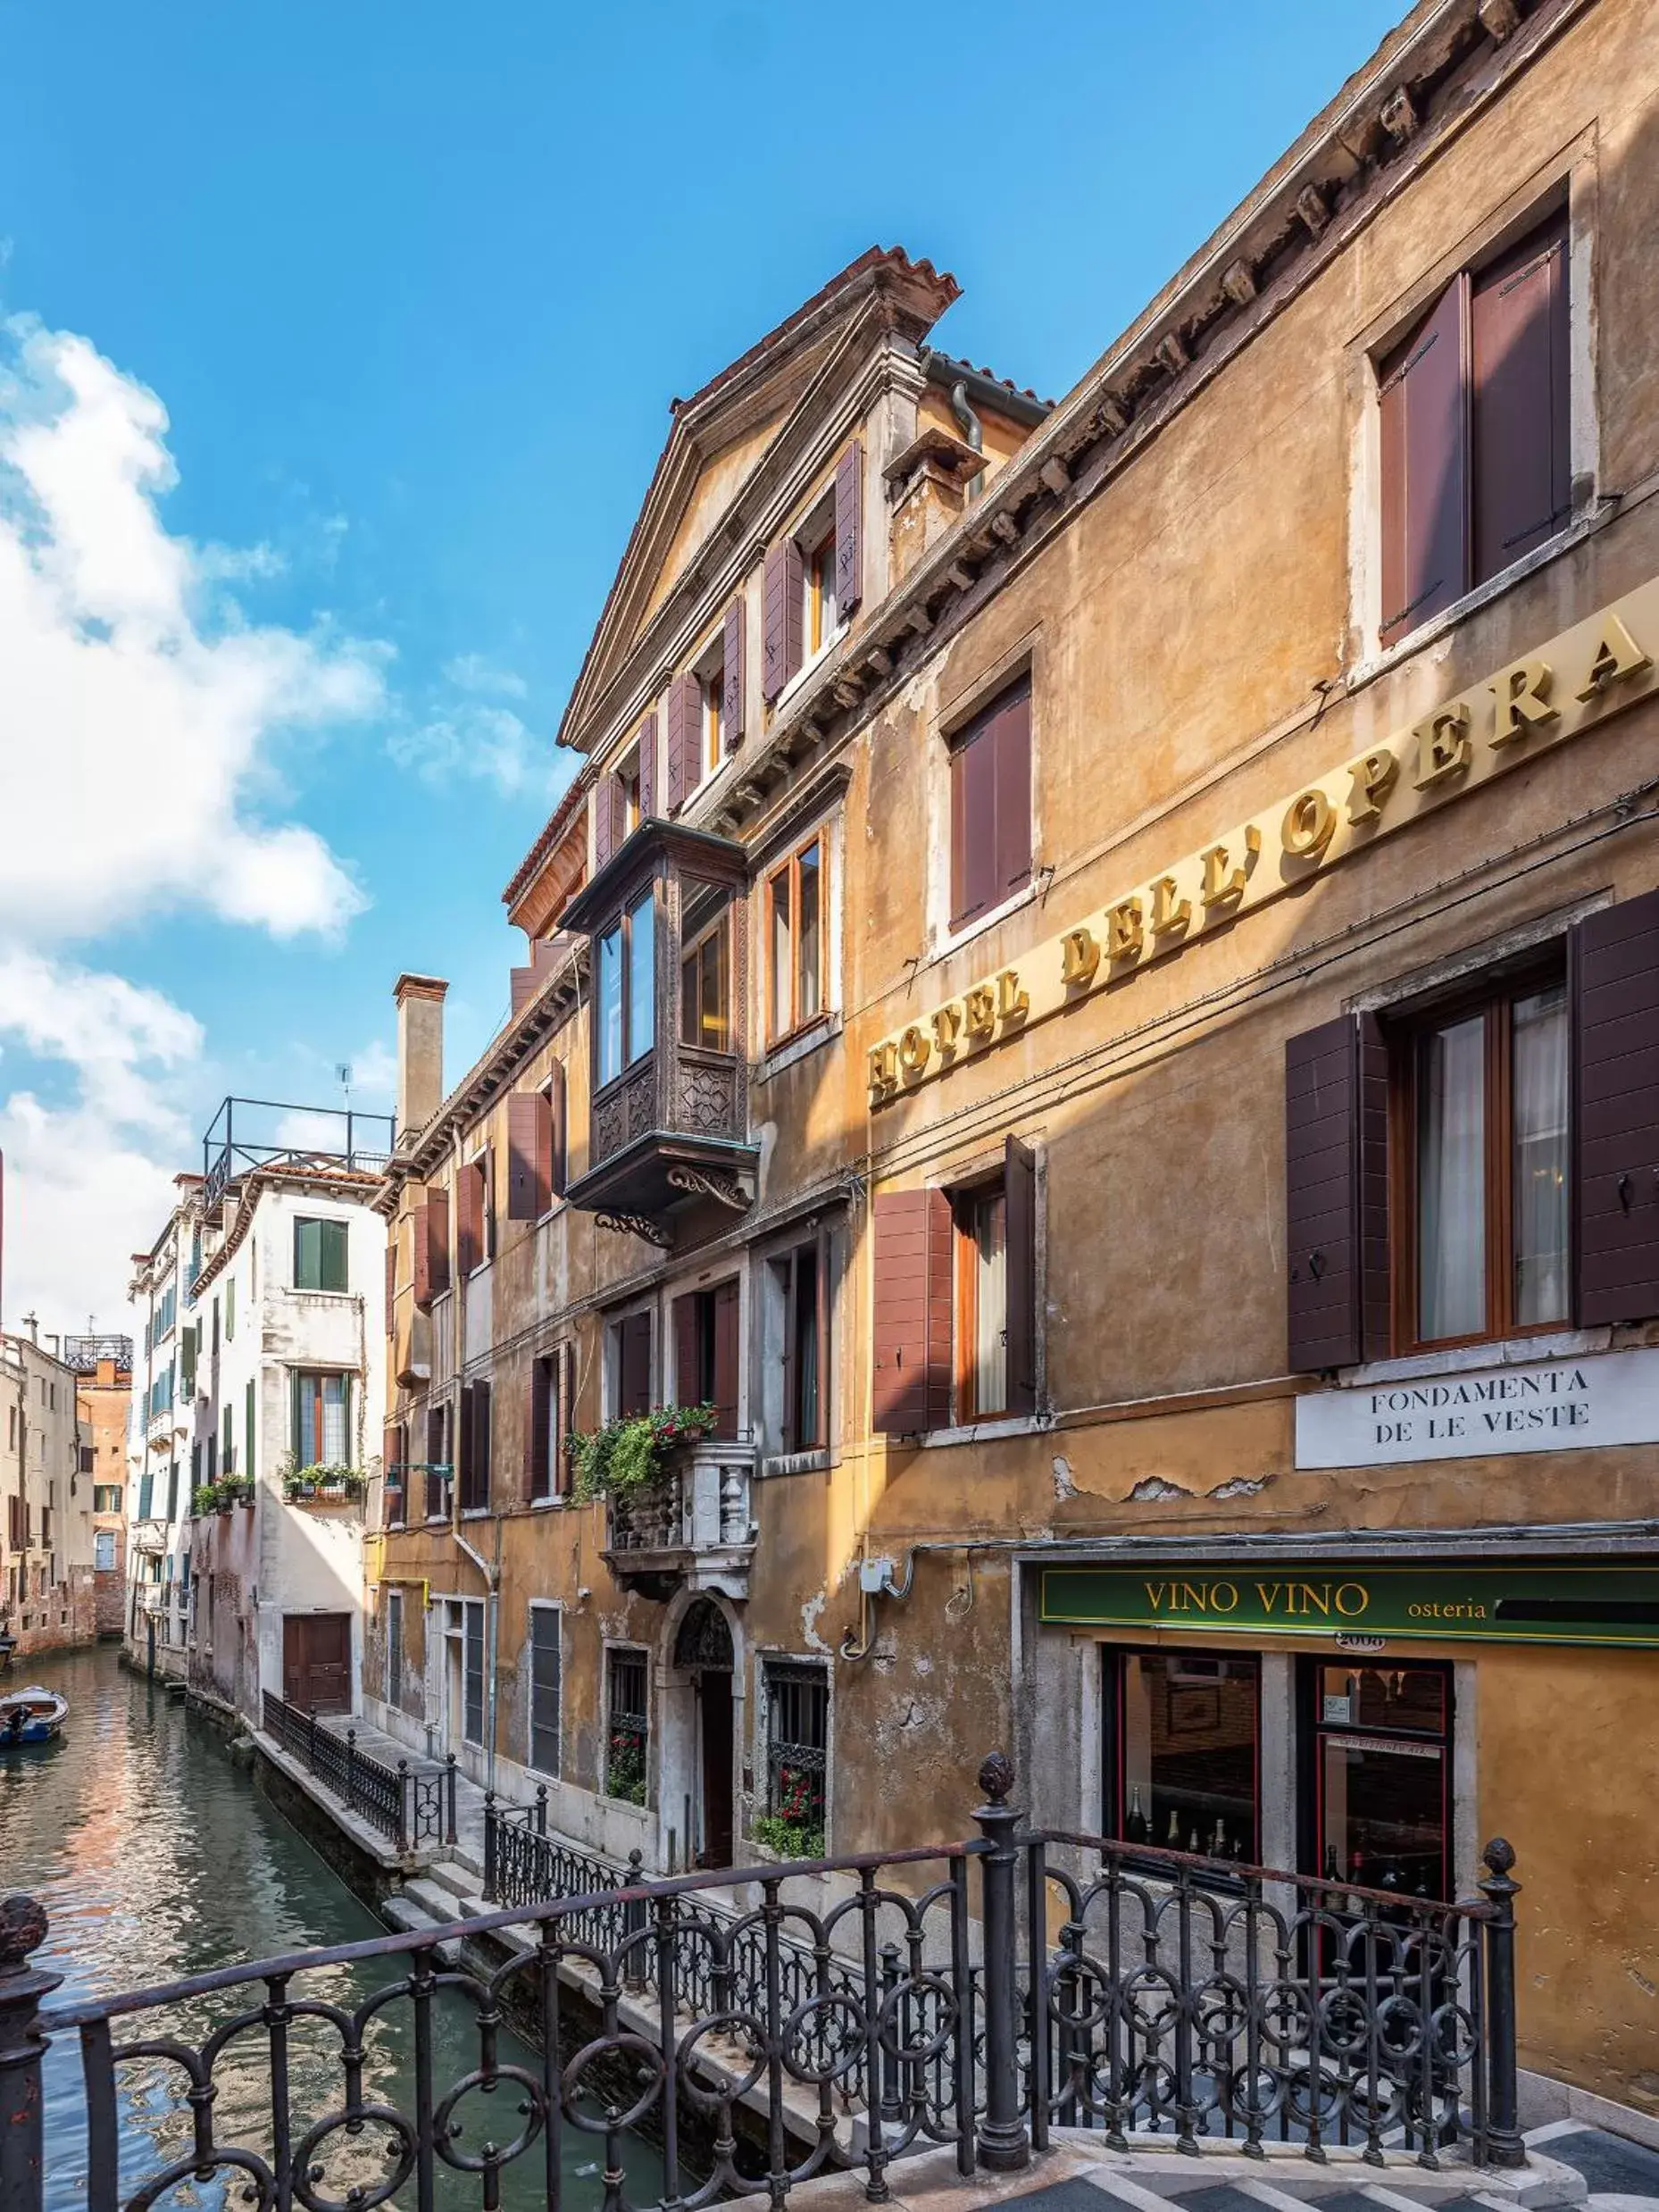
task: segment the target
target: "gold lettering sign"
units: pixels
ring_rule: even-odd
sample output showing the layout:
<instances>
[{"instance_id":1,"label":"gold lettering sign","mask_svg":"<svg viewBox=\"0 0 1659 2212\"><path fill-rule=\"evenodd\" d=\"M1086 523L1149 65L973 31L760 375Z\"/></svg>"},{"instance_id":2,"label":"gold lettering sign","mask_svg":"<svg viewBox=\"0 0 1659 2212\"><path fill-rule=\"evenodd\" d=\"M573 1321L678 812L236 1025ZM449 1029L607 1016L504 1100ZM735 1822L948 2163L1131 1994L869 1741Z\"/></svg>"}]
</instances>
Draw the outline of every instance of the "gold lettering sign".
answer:
<instances>
[{"instance_id":1,"label":"gold lettering sign","mask_svg":"<svg viewBox=\"0 0 1659 2212\"><path fill-rule=\"evenodd\" d=\"M1659 579L1654 580L1413 722L1206 841L1196 851L1121 891L1065 931L1023 953L1020 964L981 978L921 1021L908 1023L869 1049L866 1082L872 1109L976 1057L983 1048L1037 1023L1283 894L1390 832L1437 810L1507 769L1597 725L1623 705L1659 691L1652 646L1659 645Z\"/></svg>"}]
</instances>

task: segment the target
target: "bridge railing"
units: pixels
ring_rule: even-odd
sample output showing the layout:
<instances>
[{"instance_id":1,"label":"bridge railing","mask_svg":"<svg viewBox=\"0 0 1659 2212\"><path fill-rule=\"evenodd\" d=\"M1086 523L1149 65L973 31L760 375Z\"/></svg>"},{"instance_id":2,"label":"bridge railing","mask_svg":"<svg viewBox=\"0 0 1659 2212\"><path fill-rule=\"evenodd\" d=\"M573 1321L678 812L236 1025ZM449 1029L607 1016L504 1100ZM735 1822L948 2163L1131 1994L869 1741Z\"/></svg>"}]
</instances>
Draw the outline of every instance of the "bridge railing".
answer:
<instances>
[{"instance_id":1,"label":"bridge railing","mask_svg":"<svg viewBox=\"0 0 1659 2212\"><path fill-rule=\"evenodd\" d=\"M456 1841L456 1762L452 1753L442 1766L419 1766L401 1757L394 1767L358 1749L354 1728L339 1733L320 1722L317 1716L266 1690L263 1695L263 1729L305 1767L343 1805L404 1851L424 1843L454 1845Z\"/></svg>"}]
</instances>

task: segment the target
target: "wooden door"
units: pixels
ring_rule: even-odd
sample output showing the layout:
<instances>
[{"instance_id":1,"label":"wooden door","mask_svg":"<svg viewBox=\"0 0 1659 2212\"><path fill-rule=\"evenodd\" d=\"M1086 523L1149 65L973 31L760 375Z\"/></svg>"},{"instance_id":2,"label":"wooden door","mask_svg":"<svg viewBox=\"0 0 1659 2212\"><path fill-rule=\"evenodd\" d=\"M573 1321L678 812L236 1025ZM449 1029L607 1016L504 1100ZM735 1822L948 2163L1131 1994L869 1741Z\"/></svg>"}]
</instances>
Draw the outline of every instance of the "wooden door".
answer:
<instances>
[{"instance_id":1,"label":"wooden door","mask_svg":"<svg viewBox=\"0 0 1659 2212\"><path fill-rule=\"evenodd\" d=\"M701 1866L711 1868L725 1868L733 1863L733 1719L732 1679L729 1673L706 1668L699 1675L697 1690L701 1733L702 1835Z\"/></svg>"},{"instance_id":2,"label":"wooden door","mask_svg":"<svg viewBox=\"0 0 1659 2212\"><path fill-rule=\"evenodd\" d=\"M284 1616L283 1695L287 1702L306 1712L350 1711L352 1705L350 1672L351 1654L351 1617L346 1614L313 1614Z\"/></svg>"}]
</instances>

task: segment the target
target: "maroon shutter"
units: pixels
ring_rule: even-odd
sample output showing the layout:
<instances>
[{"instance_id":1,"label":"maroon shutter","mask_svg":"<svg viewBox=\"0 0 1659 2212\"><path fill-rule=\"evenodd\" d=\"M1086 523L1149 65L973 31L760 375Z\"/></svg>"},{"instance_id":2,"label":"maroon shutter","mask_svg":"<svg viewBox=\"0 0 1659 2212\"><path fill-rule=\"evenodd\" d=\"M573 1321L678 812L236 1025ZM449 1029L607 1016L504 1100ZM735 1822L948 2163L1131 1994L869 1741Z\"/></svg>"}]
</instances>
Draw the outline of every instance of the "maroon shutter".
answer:
<instances>
[{"instance_id":1,"label":"maroon shutter","mask_svg":"<svg viewBox=\"0 0 1659 2212\"><path fill-rule=\"evenodd\" d=\"M952 1223L949 1199L942 1190L877 1193L874 1203L873 1426L879 1433L912 1434L947 1424L951 1373Z\"/></svg>"},{"instance_id":2,"label":"maroon shutter","mask_svg":"<svg viewBox=\"0 0 1659 2212\"><path fill-rule=\"evenodd\" d=\"M1002 702L995 714L995 897L999 901L1023 888L1031 879L1030 780L1031 777L1030 699L1029 682L1024 682Z\"/></svg>"},{"instance_id":3,"label":"maroon shutter","mask_svg":"<svg viewBox=\"0 0 1659 2212\"><path fill-rule=\"evenodd\" d=\"M554 1060L551 1068L548 1092L548 1185L549 1201L564 1197L567 1177L567 1120L565 1072L563 1063Z\"/></svg>"},{"instance_id":4,"label":"maroon shutter","mask_svg":"<svg viewBox=\"0 0 1659 2212\"><path fill-rule=\"evenodd\" d=\"M512 1017L516 1019L533 997L541 980L536 966L514 967L510 971L510 1006Z\"/></svg>"},{"instance_id":5,"label":"maroon shutter","mask_svg":"<svg viewBox=\"0 0 1659 2212\"><path fill-rule=\"evenodd\" d=\"M1459 276L1405 345L1380 367L1382 477L1382 643L1389 645L1459 597L1467 586L1467 278Z\"/></svg>"},{"instance_id":6,"label":"maroon shutter","mask_svg":"<svg viewBox=\"0 0 1659 2212\"><path fill-rule=\"evenodd\" d=\"M621 775L613 772L606 780L606 789L612 825L610 838L611 851L614 852L621 847L628 834L626 790Z\"/></svg>"},{"instance_id":7,"label":"maroon shutter","mask_svg":"<svg viewBox=\"0 0 1659 2212\"><path fill-rule=\"evenodd\" d=\"M651 1348L651 1316L648 1310L629 1315L620 1323L619 1392L618 1412L622 1418L632 1418L649 1410L651 1403L650 1364Z\"/></svg>"},{"instance_id":8,"label":"maroon shutter","mask_svg":"<svg viewBox=\"0 0 1659 2212\"><path fill-rule=\"evenodd\" d=\"M836 611L838 619L846 619L856 609L862 597L863 572L863 447L856 440L841 455L836 470L834 489L836 585Z\"/></svg>"},{"instance_id":9,"label":"maroon shutter","mask_svg":"<svg viewBox=\"0 0 1659 2212\"><path fill-rule=\"evenodd\" d=\"M745 605L740 594L728 608L724 624L722 683L722 722L725 748L728 754L735 751L743 742L745 703Z\"/></svg>"},{"instance_id":10,"label":"maroon shutter","mask_svg":"<svg viewBox=\"0 0 1659 2212\"><path fill-rule=\"evenodd\" d=\"M447 1190L429 1190L426 1206L429 1298L437 1298L450 1289L449 1202Z\"/></svg>"},{"instance_id":11,"label":"maroon shutter","mask_svg":"<svg viewBox=\"0 0 1659 2212\"><path fill-rule=\"evenodd\" d=\"M997 872L996 743L994 729L981 722L955 746L951 755L952 807L952 928L963 927L998 902Z\"/></svg>"},{"instance_id":12,"label":"maroon shutter","mask_svg":"<svg viewBox=\"0 0 1659 2212\"><path fill-rule=\"evenodd\" d=\"M1387 1044L1375 1014L1360 1014L1357 1024L1357 1119L1360 1286L1362 1356L1367 1359L1387 1358L1392 1352L1392 1283L1389 1240L1389 1057Z\"/></svg>"},{"instance_id":13,"label":"maroon shutter","mask_svg":"<svg viewBox=\"0 0 1659 2212\"><path fill-rule=\"evenodd\" d=\"M473 1462L473 1385L463 1383L455 1405L453 1458L456 1502L463 1510L471 1507Z\"/></svg>"},{"instance_id":14,"label":"maroon shutter","mask_svg":"<svg viewBox=\"0 0 1659 2212\"><path fill-rule=\"evenodd\" d=\"M696 678L678 675L670 685L666 713L667 772L667 811L670 817L678 815L699 779L697 772L698 702Z\"/></svg>"},{"instance_id":15,"label":"maroon shutter","mask_svg":"<svg viewBox=\"0 0 1659 2212\"><path fill-rule=\"evenodd\" d=\"M738 1432L739 1312L739 1285L736 1279L721 1284L713 1293L713 1391L717 1415L714 1434L723 1440L736 1440Z\"/></svg>"},{"instance_id":16,"label":"maroon shutter","mask_svg":"<svg viewBox=\"0 0 1659 2212\"><path fill-rule=\"evenodd\" d=\"M1343 1015L1286 1041L1287 1253L1288 1282L1288 1366L1292 1372L1314 1372L1355 1364L1362 1357L1358 1151L1359 1088L1356 1023Z\"/></svg>"},{"instance_id":17,"label":"maroon shutter","mask_svg":"<svg viewBox=\"0 0 1659 2212\"><path fill-rule=\"evenodd\" d=\"M551 1391L550 1361L543 1356L531 1359L527 1417L529 1424L528 1447L525 1456L528 1478L528 1497L532 1501L551 1495L551 1459L548 1446L548 1422Z\"/></svg>"},{"instance_id":18,"label":"maroon shutter","mask_svg":"<svg viewBox=\"0 0 1659 2212\"><path fill-rule=\"evenodd\" d=\"M1471 420L1473 566L1471 582L1480 583L1550 538L1567 520L1570 505L1568 377L1567 226L1564 208L1474 280L1471 302Z\"/></svg>"},{"instance_id":19,"label":"maroon shutter","mask_svg":"<svg viewBox=\"0 0 1659 2212\"><path fill-rule=\"evenodd\" d=\"M611 803L611 794L613 780L607 772L598 779L594 789L593 806L595 840L595 872L602 870L611 858L614 848L614 824Z\"/></svg>"},{"instance_id":20,"label":"maroon shutter","mask_svg":"<svg viewBox=\"0 0 1659 2212\"><path fill-rule=\"evenodd\" d=\"M766 704L774 703L788 680L786 594L787 585L786 541L770 547L765 557L763 580L763 692Z\"/></svg>"},{"instance_id":21,"label":"maroon shutter","mask_svg":"<svg viewBox=\"0 0 1659 2212\"><path fill-rule=\"evenodd\" d=\"M559 1346L555 1352L556 1423L554 1458L552 1474L553 1494L563 1496L568 1488L569 1472L567 1448L571 1432L573 1415L574 1347L568 1342Z\"/></svg>"},{"instance_id":22,"label":"maroon shutter","mask_svg":"<svg viewBox=\"0 0 1659 2212\"><path fill-rule=\"evenodd\" d=\"M1037 1195L1036 1158L1031 1149L1010 1133L1005 1142L1005 1180L1007 1411L1029 1416L1037 1411L1037 1276L1036 1261Z\"/></svg>"},{"instance_id":23,"label":"maroon shutter","mask_svg":"<svg viewBox=\"0 0 1659 2212\"><path fill-rule=\"evenodd\" d=\"M461 1168L456 1190L456 1223L455 1253L457 1273L463 1278L480 1264L483 1255L483 1177L477 1164L470 1164Z\"/></svg>"},{"instance_id":24,"label":"maroon shutter","mask_svg":"<svg viewBox=\"0 0 1659 2212\"><path fill-rule=\"evenodd\" d=\"M473 1505L485 1508L490 1502L492 1465L491 1411L491 1386L487 1382L478 1382L472 1388L474 1428L472 1469Z\"/></svg>"},{"instance_id":25,"label":"maroon shutter","mask_svg":"<svg viewBox=\"0 0 1659 2212\"><path fill-rule=\"evenodd\" d=\"M431 1275L431 1241L430 1219L432 1199L429 1196L426 1202L413 1208L411 1215L413 1234L412 1267L413 1303L420 1307L429 1307L435 1293Z\"/></svg>"},{"instance_id":26,"label":"maroon shutter","mask_svg":"<svg viewBox=\"0 0 1659 2212\"><path fill-rule=\"evenodd\" d=\"M646 717L641 728L639 739L639 805L642 819L653 818L657 813L657 789L658 717L654 709Z\"/></svg>"},{"instance_id":27,"label":"maroon shutter","mask_svg":"<svg viewBox=\"0 0 1659 2212\"><path fill-rule=\"evenodd\" d=\"M1588 918L1573 931L1571 968L1574 1055L1574 1184L1572 1196L1578 1324L1585 1327L1646 1319L1659 1314L1659 890L1630 899Z\"/></svg>"},{"instance_id":28,"label":"maroon shutter","mask_svg":"<svg viewBox=\"0 0 1659 2212\"><path fill-rule=\"evenodd\" d=\"M671 1303L671 1330L674 1350L674 1397L676 1404L686 1406L697 1402L697 1361L696 1299L694 1293L676 1298Z\"/></svg>"},{"instance_id":29,"label":"maroon shutter","mask_svg":"<svg viewBox=\"0 0 1659 2212\"><path fill-rule=\"evenodd\" d=\"M507 1218L516 1222L535 1222L547 1210L551 1197L551 1119L549 1101L544 1093L514 1093L508 1098Z\"/></svg>"}]
</instances>

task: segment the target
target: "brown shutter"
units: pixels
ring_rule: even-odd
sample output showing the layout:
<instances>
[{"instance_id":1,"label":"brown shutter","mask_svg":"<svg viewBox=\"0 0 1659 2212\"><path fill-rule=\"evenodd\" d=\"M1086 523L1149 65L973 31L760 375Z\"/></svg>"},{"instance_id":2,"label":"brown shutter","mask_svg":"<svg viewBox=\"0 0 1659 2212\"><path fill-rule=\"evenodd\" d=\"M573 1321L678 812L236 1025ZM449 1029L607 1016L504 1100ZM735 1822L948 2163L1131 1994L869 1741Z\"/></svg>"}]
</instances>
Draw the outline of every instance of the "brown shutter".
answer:
<instances>
[{"instance_id":1,"label":"brown shutter","mask_svg":"<svg viewBox=\"0 0 1659 2212\"><path fill-rule=\"evenodd\" d=\"M463 1510L471 1506L473 1464L473 1385L462 1384L455 1405L453 1464L456 1501Z\"/></svg>"},{"instance_id":2,"label":"brown shutter","mask_svg":"<svg viewBox=\"0 0 1659 2212\"><path fill-rule=\"evenodd\" d=\"M548 1146L548 1185L549 1201L564 1197L567 1177L567 1119L565 1071L563 1063L554 1060L551 1067L548 1093L549 1120Z\"/></svg>"},{"instance_id":3,"label":"brown shutter","mask_svg":"<svg viewBox=\"0 0 1659 2212\"><path fill-rule=\"evenodd\" d=\"M741 594L729 606L724 622L722 681L722 721L725 748L728 754L735 751L743 742L745 705L745 605Z\"/></svg>"},{"instance_id":4,"label":"brown shutter","mask_svg":"<svg viewBox=\"0 0 1659 2212\"><path fill-rule=\"evenodd\" d=\"M675 1363L674 1378L674 1396L676 1404L686 1406L696 1402L697 1364L696 1295L686 1294L671 1300L671 1317Z\"/></svg>"},{"instance_id":5,"label":"brown shutter","mask_svg":"<svg viewBox=\"0 0 1659 2212\"><path fill-rule=\"evenodd\" d=\"M863 447L856 441L841 455L836 471L834 490L836 583L836 611L838 619L845 619L856 609L862 597Z\"/></svg>"},{"instance_id":6,"label":"brown shutter","mask_svg":"<svg viewBox=\"0 0 1659 2212\"><path fill-rule=\"evenodd\" d=\"M951 756L952 814L952 928L963 927L997 903L996 752L994 728L982 723L955 747Z\"/></svg>"},{"instance_id":7,"label":"brown shutter","mask_svg":"<svg viewBox=\"0 0 1659 2212\"><path fill-rule=\"evenodd\" d=\"M432 1199L429 1196L427 1201L413 1209L411 1216L412 1228L413 1296L415 1306L424 1308L430 1306L434 1294L431 1273L432 1238L430 1227Z\"/></svg>"},{"instance_id":8,"label":"brown shutter","mask_svg":"<svg viewBox=\"0 0 1659 2212\"><path fill-rule=\"evenodd\" d=\"M714 1434L722 1440L735 1440L738 1432L739 1384L739 1284L735 1279L719 1285L713 1295L713 1387L717 1417Z\"/></svg>"},{"instance_id":9,"label":"brown shutter","mask_svg":"<svg viewBox=\"0 0 1659 2212\"><path fill-rule=\"evenodd\" d=\"M1392 1279L1389 1241L1389 1054L1376 1015L1362 1013L1357 1023L1358 1177L1361 1281L1360 1285L1362 1354L1367 1360L1388 1357L1392 1351Z\"/></svg>"},{"instance_id":10,"label":"brown shutter","mask_svg":"<svg viewBox=\"0 0 1659 2212\"><path fill-rule=\"evenodd\" d=\"M1659 890L1629 900L1587 918L1573 932L1571 969L1574 1050L1574 1184L1572 1198L1578 1324L1585 1327L1646 1319L1659 1314Z\"/></svg>"},{"instance_id":11,"label":"brown shutter","mask_svg":"<svg viewBox=\"0 0 1659 2212\"><path fill-rule=\"evenodd\" d=\"M873 1426L878 1432L911 1435L948 1423L951 1373L952 1223L949 1198L941 1189L877 1193L873 1208L874 1322Z\"/></svg>"},{"instance_id":12,"label":"brown shutter","mask_svg":"<svg viewBox=\"0 0 1659 2212\"><path fill-rule=\"evenodd\" d=\"M1458 276L1405 345L1380 366L1382 483L1382 643L1388 646L1458 597L1467 586L1467 278Z\"/></svg>"},{"instance_id":13,"label":"brown shutter","mask_svg":"<svg viewBox=\"0 0 1659 2212\"><path fill-rule=\"evenodd\" d=\"M997 901L1022 889L1031 880L1031 794L1030 694L1029 681L1019 686L997 708L994 722L995 742L996 828L995 895Z\"/></svg>"},{"instance_id":14,"label":"brown shutter","mask_svg":"<svg viewBox=\"0 0 1659 2212\"><path fill-rule=\"evenodd\" d=\"M540 979L537 967L513 967L510 972L510 1007L512 1018L516 1019L535 995Z\"/></svg>"},{"instance_id":15,"label":"brown shutter","mask_svg":"<svg viewBox=\"0 0 1659 2212\"><path fill-rule=\"evenodd\" d=\"M657 815L657 790L658 717L654 709L646 717L641 728L639 739L639 805L642 818L648 819Z\"/></svg>"},{"instance_id":16,"label":"brown shutter","mask_svg":"<svg viewBox=\"0 0 1659 2212\"><path fill-rule=\"evenodd\" d=\"M1036 1263L1037 1195L1036 1157L1032 1150L1011 1134L1005 1138L1005 1154L1007 1409L1012 1414L1031 1415L1037 1411L1037 1273Z\"/></svg>"},{"instance_id":17,"label":"brown shutter","mask_svg":"<svg viewBox=\"0 0 1659 2212\"><path fill-rule=\"evenodd\" d=\"M695 680L678 676L671 680L668 695L666 714L667 769L667 814L671 817L679 814L696 781L696 759L697 721Z\"/></svg>"},{"instance_id":18,"label":"brown shutter","mask_svg":"<svg viewBox=\"0 0 1659 2212\"><path fill-rule=\"evenodd\" d=\"M651 1315L648 1310L628 1315L620 1325L619 1414L627 1419L649 1411L651 1403Z\"/></svg>"},{"instance_id":19,"label":"brown shutter","mask_svg":"<svg viewBox=\"0 0 1659 2212\"><path fill-rule=\"evenodd\" d=\"M473 1385L474 1430L472 1471L474 1507L488 1507L490 1501L492 1443L491 1430L491 1386L487 1381Z\"/></svg>"},{"instance_id":20,"label":"brown shutter","mask_svg":"<svg viewBox=\"0 0 1659 2212\"><path fill-rule=\"evenodd\" d=\"M613 778L606 772L596 780L593 796L593 806L595 834L595 871L596 874L608 864L614 848L614 823L611 802Z\"/></svg>"},{"instance_id":21,"label":"brown shutter","mask_svg":"<svg viewBox=\"0 0 1659 2212\"><path fill-rule=\"evenodd\" d=\"M448 1290L451 1279L449 1238L449 1200L446 1189L429 1189L425 1207L425 1235L422 1240L426 1253L428 1303Z\"/></svg>"},{"instance_id":22,"label":"brown shutter","mask_svg":"<svg viewBox=\"0 0 1659 2212\"><path fill-rule=\"evenodd\" d=\"M1313 1372L1355 1364L1362 1355L1358 1152L1359 1084L1356 1023L1344 1015L1286 1041L1287 1255L1288 1282L1288 1367L1294 1372Z\"/></svg>"},{"instance_id":23,"label":"brown shutter","mask_svg":"<svg viewBox=\"0 0 1659 2212\"><path fill-rule=\"evenodd\" d=\"M508 1099L507 1166L507 1215L512 1222L535 1222L547 1210L551 1197L551 1117L548 1098L540 1092L512 1094Z\"/></svg>"},{"instance_id":24,"label":"brown shutter","mask_svg":"<svg viewBox=\"0 0 1659 2212\"><path fill-rule=\"evenodd\" d=\"M575 1369L575 1347L567 1341L556 1348L555 1386L557 1392L557 1416L554 1462L552 1473L552 1488L554 1495L561 1496L566 1492L569 1481L569 1465L567 1448L572 1430Z\"/></svg>"},{"instance_id":25,"label":"brown shutter","mask_svg":"<svg viewBox=\"0 0 1659 2212\"><path fill-rule=\"evenodd\" d=\"M386 1255L385 1290L385 1308L386 1330L388 1336L392 1332L396 1288L397 1257L395 1225L388 1228Z\"/></svg>"},{"instance_id":26,"label":"brown shutter","mask_svg":"<svg viewBox=\"0 0 1659 2212\"><path fill-rule=\"evenodd\" d=\"M613 853L621 847L628 834L626 790L621 777L613 772L605 780L611 820L610 847Z\"/></svg>"},{"instance_id":27,"label":"brown shutter","mask_svg":"<svg viewBox=\"0 0 1659 2212\"><path fill-rule=\"evenodd\" d=\"M483 1256L483 1181L479 1166L469 1163L460 1170L456 1189L456 1217L455 1257L457 1273L463 1279L480 1263Z\"/></svg>"},{"instance_id":28,"label":"brown shutter","mask_svg":"<svg viewBox=\"0 0 1659 2212\"><path fill-rule=\"evenodd\" d=\"M529 1430L525 1457L528 1479L527 1497L532 1501L551 1495L551 1461L548 1448L548 1418L551 1398L551 1374L549 1359L537 1356L530 1361L528 1417Z\"/></svg>"},{"instance_id":29,"label":"brown shutter","mask_svg":"<svg viewBox=\"0 0 1659 2212\"><path fill-rule=\"evenodd\" d=\"M799 545L789 538L769 548L763 569L763 695L768 705L775 701L803 661L803 563Z\"/></svg>"},{"instance_id":30,"label":"brown shutter","mask_svg":"<svg viewBox=\"0 0 1659 2212\"><path fill-rule=\"evenodd\" d=\"M1571 494L1569 461L1567 231L1564 208L1474 280L1471 302L1471 416L1473 565L1471 582L1482 582L1549 538L1568 519Z\"/></svg>"}]
</instances>

